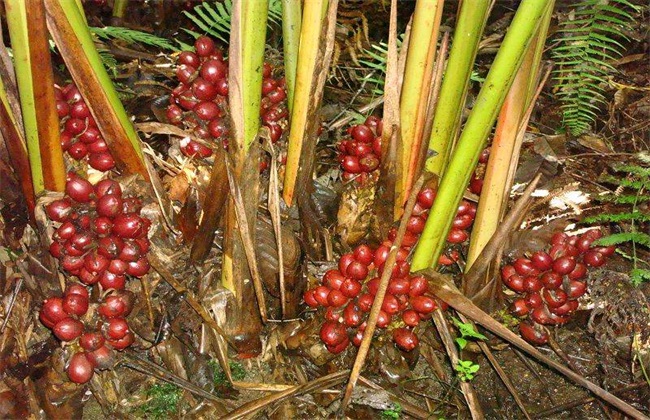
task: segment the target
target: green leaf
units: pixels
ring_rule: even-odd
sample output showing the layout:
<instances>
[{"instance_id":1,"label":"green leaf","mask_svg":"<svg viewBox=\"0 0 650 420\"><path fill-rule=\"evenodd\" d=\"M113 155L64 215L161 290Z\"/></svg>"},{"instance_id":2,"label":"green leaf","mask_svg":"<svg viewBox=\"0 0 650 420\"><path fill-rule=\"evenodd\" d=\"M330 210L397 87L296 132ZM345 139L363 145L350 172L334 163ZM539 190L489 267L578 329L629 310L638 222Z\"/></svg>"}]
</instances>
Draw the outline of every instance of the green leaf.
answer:
<instances>
[{"instance_id":1,"label":"green leaf","mask_svg":"<svg viewBox=\"0 0 650 420\"><path fill-rule=\"evenodd\" d=\"M646 269L642 269L636 268L637 269L633 269L630 273L630 277L631 281L634 286L639 286L641 283L646 282L650 282L650 270Z\"/></svg>"},{"instance_id":2,"label":"green leaf","mask_svg":"<svg viewBox=\"0 0 650 420\"><path fill-rule=\"evenodd\" d=\"M604 246L617 245L629 242L634 242L634 243L643 245L650 248L650 235L640 232L623 232L621 233L617 233L606 236L594 241L594 245Z\"/></svg>"}]
</instances>

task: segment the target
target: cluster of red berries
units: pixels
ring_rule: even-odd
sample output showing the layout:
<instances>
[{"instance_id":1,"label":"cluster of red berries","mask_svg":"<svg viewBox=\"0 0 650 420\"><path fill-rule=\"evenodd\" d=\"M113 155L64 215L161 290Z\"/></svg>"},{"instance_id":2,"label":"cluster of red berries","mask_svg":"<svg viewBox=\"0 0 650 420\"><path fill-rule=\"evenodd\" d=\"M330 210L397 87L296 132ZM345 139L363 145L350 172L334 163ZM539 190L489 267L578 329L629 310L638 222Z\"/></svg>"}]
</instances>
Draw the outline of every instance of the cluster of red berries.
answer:
<instances>
[{"instance_id":1,"label":"cluster of red berries","mask_svg":"<svg viewBox=\"0 0 650 420\"><path fill-rule=\"evenodd\" d=\"M52 330L55 336L69 347L73 353L68 362L66 371L70 380L76 383L86 383L92 378L95 369L102 370L111 368L115 361L115 350L122 350L133 344L135 337L128 325L125 318L132 311L134 298L132 293L124 290L118 291L114 290L109 294L102 297L101 302L90 304L90 296L87 286L72 281L67 287L62 297L52 297L45 300L40 313L39 318L44 325Z\"/></svg>"},{"instance_id":2,"label":"cluster of red berries","mask_svg":"<svg viewBox=\"0 0 650 420\"><path fill-rule=\"evenodd\" d=\"M528 258L519 258L501 268L501 275L503 282L507 287L521 296L515 299L511 306L511 312L518 317L529 317L518 325L521 336L532 344L541 345L547 343L549 338L543 325L562 325L568 322L572 313L578 309L578 299L587 292L586 278L589 267L601 267L616 250L613 246L606 247L592 246L592 243L602 235L599 229L592 229L578 236L569 236L563 232L555 233L551 240L551 247L548 252L542 251L535 252Z\"/></svg>"},{"instance_id":3,"label":"cluster of red berries","mask_svg":"<svg viewBox=\"0 0 650 420\"><path fill-rule=\"evenodd\" d=\"M339 161L343 170L343 180L346 181L356 179L358 183L362 184L367 180L371 173L377 169L380 163L381 153L381 139L383 124L380 118L373 116L369 116L364 123L353 126L348 129L349 137L341 140L337 146L339 153Z\"/></svg>"},{"instance_id":4,"label":"cluster of red berries","mask_svg":"<svg viewBox=\"0 0 650 420\"><path fill-rule=\"evenodd\" d=\"M127 275L142 277L150 270L146 254L149 248L149 241L147 237L150 221L140 215L142 204L138 198L124 197L119 183L109 179L102 180L94 186L88 181L73 173L69 173L65 191L67 196L48 204L45 211L50 219L60 223L53 236L50 253L61 261L61 267L70 274L78 277L84 284L91 285L98 283L105 289L124 289Z\"/></svg>"},{"instance_id":5,"label":"cluster of red berries","mask_svg":"<svg viewBox=\"0 0 650 420\"><path fill-rule=\"evenodd\" d=\"M82 283L69 282L63 296L46 299L40 313L40 319L45 326L52 329L55 336L75 350L67 366L68 377L75 383L85 383L92 377L94 369L106 369L112 366L115 350L122 350L134 342L135 336L130 330L125 318L133 308L133 294L125 289L127 276L142 277L149 271L149 263L146 255L150 245L147 237L150 221L140 215L142 205L139 199L123 196L120 183L106 178L94 186L88 181L73 173L69 173L64 198L52 202L45 207L46 213L51 220L60 223L53 236L50 253L59 260L64 271L77 277ZM90 305L88 287L99 283L101 292L96 302Z\"/></svg>"},{"instance_id":6,"label":"cluster of red berries","mask_svg":"<svg viewBox=\"0 0 650 420\"><path fill-rule=\"evenodd\" d=\"M229 129L226 119L228 100L228 65L221 50L217 48L213 40L206 36L201 36L194 42L195 52L185 51L179 54L176 75L180 83L171 93L171 102L167 109L167 118L170 123L192 131L195 136L206 141L221 141L226 148ZM282 122L288 117L285 83L284 78L274 78L272 65L265 63L263 70L261 113L263 125L269 128L271 139L275 144L283 134ZM206 158L212 155L212 149L204 144L186 139L181 142L181 150L186 156Z\"/></svg>"},{"instance_id":7,"label":"cluster of red berries","mask_svg":"<svg viewBox=\"0 0 650 420\"><path fill-rule=\"evenodd\" d=\"M335 354L342 352L351 342L358 347L361 341L370 309L373 304L385 263L396 235L396 228L389 231L387 240L374 250L367 245L360 245L351 253L345 254L340 258L337 269L327 271L322 280L322 284L307 291L304 295L305 302L312 308L322 307L327 308L324 316L326 320L320 329L320 336L329 351ZM405 236L400 247L378 318L377 327L381 330L391 334L392 339L399 348L405 351L410 351L417 347L419 340L414 330L421 320L430 318L432 312L440 305L444 309L447 305L436 300L429 290L428 283L424 277L410 275L410 265L407 261L407 257L423 231L427 216L435 198L435 192L430 188L424 188L418 195L413 215L409 218Z\"/></svg>"},{"instance_id":8,"label":"cluster of red berries","mask_svg":"<svg viewBox=\"0 0 650 420\"><path fill-rule=\"evenodd\" d=\"M93 168L102 171L110 171L115 165L114 160L103 137L98 129L95 121L81 94L75 85L71 83L62 88L55 85L55 94L57 110L60 122L60 140L63 151L76 160L80 161L87 157L88 164Z\"/></svg>"}]
</instances>

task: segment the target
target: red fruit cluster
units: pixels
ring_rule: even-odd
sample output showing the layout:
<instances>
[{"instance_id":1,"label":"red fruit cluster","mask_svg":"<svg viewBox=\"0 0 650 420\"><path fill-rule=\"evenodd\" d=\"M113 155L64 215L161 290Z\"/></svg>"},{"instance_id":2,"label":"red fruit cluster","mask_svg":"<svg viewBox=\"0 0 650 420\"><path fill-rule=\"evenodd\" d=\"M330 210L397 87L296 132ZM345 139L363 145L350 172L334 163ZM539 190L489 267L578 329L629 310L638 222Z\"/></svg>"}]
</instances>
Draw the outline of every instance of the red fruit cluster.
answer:
<instances>
[{"instance_id":1,"label":"red fruit cluster","mask_svg":"<svg viewBox=\"0 0 650 420\"><path fill-rule=\"evenodd\" d=\"M75 282L70 282L62 297L52 297L45 300L39 315L41 322L53 331L54 335L72 349L73 353L69 360L66 370L70 380L76 383L86 383L92 378L95 369L104 370L112 367L114 363L114 350L124 350L134 342L135 336L130 330L125 319L133 309L133 293L126 291L115 291L104 297L101 302L89 304L90 297L87 287Z\"/></svg>"},{"instance_id":2,"label":"red fruit cluster","mask_svg":"<svg viewBox=\"0 0 650 420\"><path fill-rule=\"evenodd\" d=\"M90 380L95 369L109 369L114 362L114 350L123 350L134 342L135 336L130 330L125 319L133 309L134 298L131 292L124 290L127 276L142 277L150 270L146 254L149 248L147 234L150 224L149 220L140 216L141 202L135 198L123 196L120 184L107 178L94 185L73 173L69 173L64 198L52 202L46 206L46 213L51 220L61 223L54 233L50 253L60 260L62 269L72 275L77 276L82 283L70 282L62 297L51 297L44 301L39 318L46 327L50 328L58 339L68 344L75 351L68 363L67 372L71 381L78 383L84 383ZM87 286L100 285L99 300L91 304Z\"/></svg>"},{"instance_id":3,"label":"red fruit cluster","mask_svg":"<svg viewBox=\"0 0 650 420\"><path fill-rule=\"evenodd\" d=\"M127 275L141 278L150 270L146 254L149 248L149 241L147 237L150 221L139 214L142 206L140 199L129 197L124 197L119 183L109 179L104 179L95 185L73 173L69 173L65 191L66 196L47 205L46 212L50 219L60 223L53 236L50 253L59 260L64 271L79 278L81 282L87 285L100 284L103 289L124 289Z\"/></svg>"},{"instance_id":4,"label":"red fruit cluster","mask_svg":"<svg viewBox=\"0 0 650 420\"><path fill-rule=\"evenodd\" d=\"M360 345L369 311L375 299L385 262L396 235L396 228L389 231L387 240L374 250L367 245L360 245L351 253L341 256L337 269L327 271L322 280L322 284L304 293L304 301L312 308L325 307L325 322L322 327L320 336L329 351L336 354L344 350L351 341L356 347ZM444 308L445 304L437 301L430 292L425 277L410 275L410 264L405 260L422 232L431 206L436 194L429 188L425 188L419 194L413 215L408 220L406 233L401 246L397 253L397 258L382 305L377 324L377 328L391 334L392 339L399 348L405 351L412 351L418 344L418 338L414 330L421 320L428 319L439 304Z\"/></svg>"},{"instance_id":5,"label":"red fruit cluster","mask_svg":"<svg viewBox=\"0 0 650 420\"><path fill-rule=\"evenodd\" d=\"M483 174L485 167L488 162L490 153L490 149L486 147L482 152L479 158L478 167L474 172L468 188L471 192L477 195L481 195L483 184Z\"/></svg>"},{"instance_id":6,"label":"red fruit cluster","mask_svg":"<svg viewBox=\"0 0 650 420\"><path fill-rule=\"evenodd\" d=\"M591 244L602 235L600 230L592 229L578 236L569 236L561 231L553 235L549 252L539 251L534 253L528 258L519 258L501 268L501 275L504 285L521 296L512 301L511 312L516 316L529 318L520 323L519 330L523 338L533 344L542 345L548 341L548 335L541 325L562 325L568 322L572 313L578 309L578 299L587 292L586 277L589 267L600 267L615 252L615 247L595 247Z\"/></svg>"},{"instance_id":7,"label":"red fruit cluster","mask_svg":"<svg viewBox=\"0 0 650 420\"><path fill-rule=\"evenodd\" d=\"M381 156L381 139L383 123L378 117L373 116L369 116L364 123L350 127L348 130L349 137L340 141L337 147L339 152L339 161L343 170L343 180L348 181L352 179L356 179L358 183L363 183L367 180L371 173L379 167Z\"/></svg>"},{"instance_id":8,"label":"red fruit cluster","mask_svg":"<svg viewBox=\"0 0 650 420\"><path fill-rule=\"evenodd\" d=\"M172 92L170 104L167 109L167 118L170 123L191 131L199 138L209 141L221 141L226 147L229 129L226 118L227 110L228 80L228 62L224 60L222 52L209 37L201 36L195 42L195 52L185 51L179 54L176 75L180 83ZM261 114L263 125L269 128L272 142L278 142L284 130L279 123L289 115L286 103L285 79L273 78L271 65L265 62L263 72ZM200 143L187 139L181 143L181 150L185 155L206 158L212 155L212 148Z\"/></svg>"},{"instance_id":9,"label":"red fruit cluster","mask_svg":"<svg viewBox=\"0 0 650 420\"><path fill-rule=\"evenodd\" d=\"M100 171L110 171L115 165L114 160L103 137L97 127L96 123L78 89L74 84L69 84L61 88L55 85L55 93L56 103L60 124L60 138L63 151L76 160L80 161L86 158L90 166Z\"/></svg>"}]
</instances>

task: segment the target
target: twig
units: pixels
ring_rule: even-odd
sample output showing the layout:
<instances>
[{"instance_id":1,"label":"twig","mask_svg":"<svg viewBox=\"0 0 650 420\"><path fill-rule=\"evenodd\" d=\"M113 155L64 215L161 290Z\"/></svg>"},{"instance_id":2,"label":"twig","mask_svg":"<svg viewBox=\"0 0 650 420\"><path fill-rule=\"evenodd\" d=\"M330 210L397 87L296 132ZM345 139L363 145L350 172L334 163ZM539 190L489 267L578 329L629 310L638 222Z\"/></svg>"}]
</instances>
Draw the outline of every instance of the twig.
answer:
<instances>
[{"instance_id":1,"label":"twig","mask_svg":"<svg viewBox=\"0 0 650 420\"><path fill-rule=\"evenodd\" d=\"M381 386L362 376L359 377L359 382L368 387L377 390L382 390L388 394L391 400L395 403L399 404L403 411L405 413L415 418L420 419L426 419L430 418L430 413L415 405L403 399L398 397L392 393L386 390Z\"/></svg>"},{"instance_id":2,"label":"twig","mask_svg":"<svg viewBox=\"0 0 650 420\"><path fill-rule=\"evenodd\" d=\"M6 327L11 316L13 308L19 292L22 287L24 281L24 277L29 275L20 264L16 264L22 275L22 277L19 277L17 282L15 286L10 300L9 305L5 312L5 317L1 328L0 329L0 333L4 333Z\"/></svg>"},{"instance_id":3,"label":"twig","mask_svg":"<svg viewBox=\"0 0 650 420\"><path fill-rule=\"evenodd\" d=\"M354 388L359 377L369 350L381 308L387 289L393 267L396 262L397 253L401 246L406 230L407 222L412 213L416 200L417 194L422 187L425 180L424 176L420 176L410 194L403 217L402 217L396 237L385 262L383 271L375 298L368 317L367 324L346 388L341 407L341 412L344 412L351 399Z\"/></svg>"}]
</instances>

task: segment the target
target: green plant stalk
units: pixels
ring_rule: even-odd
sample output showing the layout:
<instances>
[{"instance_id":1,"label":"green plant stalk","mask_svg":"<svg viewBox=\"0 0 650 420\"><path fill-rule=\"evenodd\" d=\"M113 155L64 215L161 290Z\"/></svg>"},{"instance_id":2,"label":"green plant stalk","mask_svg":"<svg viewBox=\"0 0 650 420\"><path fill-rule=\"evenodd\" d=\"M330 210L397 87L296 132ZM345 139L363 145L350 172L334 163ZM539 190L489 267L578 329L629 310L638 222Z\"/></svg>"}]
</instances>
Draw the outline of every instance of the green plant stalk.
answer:
<instances>
[{"instance_id":1,"label":"green plant stalk","mask_svg":"<svg viewBox=\"0 0 650 420\"><path fill-rule=\"evenodd\" d=\"M406 60L406 64L400 101L401 141L398 147L398 161L397 192L398 196L396 205L402 207L405 202L412 184L411 171L412 153L418 153L426 110L427 97L435 53L435 46L432 50L431 43L436 43L439 25L440 10L443 4L436 0L418 0L414 11L410 42Z\"/></svg>"},{"instance_id":2,"label":"green plant stalk","mask_svg":"<svg viewBox=\"0 0 650 420\"><path fill-rule=\"evenodd\" d=\"M425 166L426 170L439 176L443 175L450 152L451 146L458 130L476 54L489 10L490 0L475 0L462 2L447 65L442 84L433 119L433 126L429 143L429 150L435 154L427 159Z\"/></svg>"},{"instance_id":3,"label":"green plant stalk","mask_svg":"<svg viewBox=\"0 0 650 420\"><path fill-rule=\"evenodd\" d=\"M58 129L58 118L55 105L53 76L51 68L44 7L33 0L6 0L5 5L8 27L14 55L14 62L21 107L34 194L38 195L44 190L63 191L65 184L65 170Z\"/></svg>"},{"instance_id":4,"label":"green plant stalk","mask_svg":"<svg viewBox=\"0 0 650 420\"><path fill-rule=\"evenodd\" d=\"M266 38L268 10L268 1L244 1L242 5L243 19L243 44L242 48L243 54L242 60L243 82L242 90L244 121L243 133L244 137L244 149L247 150L256 138L260 125L259 111L261 100L262 79Z\"/></svg>"},{"instance_id":5,"label":"green plant stalk","mask_svg":"<svg viewBox=\"0 0 650 420\"><path fill-rule=\"evenodd\" d=\"M79 42L89 62L113 108L114 112L117 116L133 148L142 160L143 155L139 139L131 121L125 110L123 105L107 72L106 71L101 58L95 47L93 38L88 27L85 22L82 12L77 6L75 2L68 2L62 1L60 6L72 27Z\"/></svg>"},{"instance_id":6,"label":"green plant stalk","mask_svg":"<svg viewBox=\"0 0 650 420\"><path fill-rule=\"evenodd\" d=\"M548 7L552 6L552 0L522 0L492 65L463 131L440 184L437 196L421 237L415 249L411 270L416 271L435 266L442 251L459 203L501 107L525 55L527 49Z\"/></svg>"},{"instance_id":7,"label":"green plant stalk","mask_svg":"<svg viewBox=\"0 0 650 420\"><path fill-rule=\"evenodd\" d=\"M293 101L295 86L298 56L300 42L301 22L302 17L301 4L301 0L282 0L282 22L283 52L285 71L286 86L288 101L288 107L290 114L293 108Z\"/></svg>"}]
</instances>

